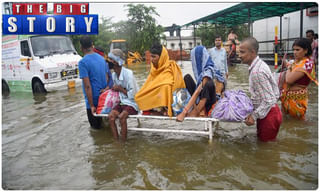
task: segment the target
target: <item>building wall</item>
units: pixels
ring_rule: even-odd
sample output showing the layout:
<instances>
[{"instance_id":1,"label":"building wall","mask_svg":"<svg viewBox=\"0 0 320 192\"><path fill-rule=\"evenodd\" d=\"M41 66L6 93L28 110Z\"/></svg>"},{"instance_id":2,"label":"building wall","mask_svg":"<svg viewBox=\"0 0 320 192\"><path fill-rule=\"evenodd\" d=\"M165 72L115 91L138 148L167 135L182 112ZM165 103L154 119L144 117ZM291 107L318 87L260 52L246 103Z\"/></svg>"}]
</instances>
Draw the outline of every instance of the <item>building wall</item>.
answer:
<instances>
[{"instance_id":1,"label":"building wall","mask_svg":"<svg viewBox=\"0 0 320 192\"><path fill-rule=\"evenodd\" d=\"M180 50L179 44L180 42L179 38L175 39L173 39L167 38L165 42L162 43L165 44L168 50L169 49L176 50ZM185 50L190 50L195 47L194 44L194 39L192 38L185 39L182 37L181 41L182 45L182 49ZM196 44L198 45L202 45L201 40L200 38L196 38Z\"/></svg>"},{"instance_id":2,"label":"building wall","mask_svg":"<svg viewBox=\"0 0 320 192\"><path fill-rule=\"evenodd\" d=\"M280 39L280 17L274 17L270 18L256 21L253 24L253 36L259 41L275 40L275 26L278 26L278 39ZM300 10L292 13L287 14L282 17L282 39L295 38L300 38ZM318 16L307 16L305 8L303 11L303 37L307 36L305 35L306 31L310 29L314 30L315 33L318 33ZM268 52L272 52L274 47L272 43L260 43L259 45L261 53L265 51ZM293 41L283 41L283 45L285 49L289 48L290 51Z\"/></svg>"}]
</instances>

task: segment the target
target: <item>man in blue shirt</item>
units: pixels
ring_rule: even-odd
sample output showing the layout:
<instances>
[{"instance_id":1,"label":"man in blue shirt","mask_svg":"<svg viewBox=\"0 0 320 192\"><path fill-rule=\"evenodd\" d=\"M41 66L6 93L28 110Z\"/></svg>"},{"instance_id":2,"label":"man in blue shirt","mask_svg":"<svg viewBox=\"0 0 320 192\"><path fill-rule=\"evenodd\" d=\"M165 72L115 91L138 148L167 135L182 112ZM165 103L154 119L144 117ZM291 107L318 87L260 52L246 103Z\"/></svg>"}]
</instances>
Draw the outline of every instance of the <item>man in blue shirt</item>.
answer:
<instances>
[{"instance_id":1,"label":"man in blue shirt","mask_svg":"<svg viewBox=\"0 0 320 192\"><path fill-rule=\"evenodd\" d=\"M121 137L122 141L125 141L127 137L127 119L129 115L133 115L137 114L139 110L137 105L134 99L135 95L138 91L138 86L132 71L122 66L124 63L124 56L123 52L119 49L113 49L108 55L109 60L113 65L114 72L112 74L112 78L114 82L113 91L119 91L120 100L120 104L119 104L113 108L109 115L109 123L113 133L113 138L118 139L118 135L117 128L115 122L116 118L119 118L121 127Z\"/></svg>"},{"instance_id":2,"label":"man in blue shirt","mask_svg":"<svg viewBox=\"0 0 320 192\"><path fill-rule=\"evenodd\" d=\"M80 77L82 80L83 94L84 92L86 106L88 119L91 126L96 129L99 129L101 125L102 119L101 117L96 117L92 115L96 112L96 106L97 108L100 92L107 88L107 78L109 69L104 59L98 54L93 51L93 43L89 36L84 36L80 38L81 50L84 54L84 57L80 60L78 65L79 69Z\"/></svg>"},{"instance_id":3,"label":"man in blue shirt","mask_svg":"<svg viewBox=\"0 0 320 192\"><path fill-rule=\"evenodd\" d=\"M113 84L112 75L110 70L108 70L107 83L107 88L105 89L100 91L101 93L105 91L110 88L112 88ZM105 56L103 48L95 46L94 46L93 50L94 52L99 54L100 55L104 58L105 58ZM112 69L111 68L108 63L107 61L106 63L108 67L108 69Z\"/></svg>"},{"instance_id":4,"label":"man in blue shirt","mask_svg":"<svg viewBox=\"0 0 320 192\"><path fill-rule=\"evenodd\" d=\"M228 77L228 70L227 59L227 55L226 51L222 46L222 41L221 36L217 36L215 39L215 47L211 48L209 51L209 53L213 61L216 66L220 71L225 78L226 80Z\"/></svg>"}]
</instances>

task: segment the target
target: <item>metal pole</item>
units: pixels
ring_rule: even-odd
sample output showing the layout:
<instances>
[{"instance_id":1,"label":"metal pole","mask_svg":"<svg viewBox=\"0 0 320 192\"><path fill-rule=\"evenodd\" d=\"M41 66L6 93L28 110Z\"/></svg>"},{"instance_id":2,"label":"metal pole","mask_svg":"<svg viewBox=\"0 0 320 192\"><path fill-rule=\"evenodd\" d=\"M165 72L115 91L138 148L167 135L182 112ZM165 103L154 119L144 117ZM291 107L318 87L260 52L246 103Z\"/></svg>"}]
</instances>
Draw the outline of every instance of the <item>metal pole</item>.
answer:
<instances>
[{"instance_id":1,"label":"metal pole","mask_svg":"<svg viewBox=\"0 0 320 192\"><path fill-rule=\"evenodd\" d=\"M194 48L196 45L196 29L195 24L193 24L194 30L194 34L193 32L194 38Z\"/></svg>"},{"instance_id":2,"label":"metal pole","mask_svg":"<svg viewBox=\"0 0 320 192\"><path fill-rule=\"evenodd\" d=\"M218 35L217 24L215 22L214 27L215 33L215 37L219 36ZM224 37L222 35L221 33L221 35L223 39L222 39L223 41ZM213 44L213 46L214 46L214 45Z\"/></svg>"},{"instance_id":3,"label":"metal pole","mask_svg":"<svg viewBox=\"0 0 320 192\"><path fill-rule=\"evenodd\" d=\"M274 56L274 68L277 69L278 65L278 26L275 26L275 40L274 47L275 51Z\"/></svg>"},{"instance_id":4,"label":"metal pole","mask_svg":"<svg viewBox=\"0 0 320 192\"><path fill-rule=\"evenodd\" d=\"M301 2L300 4L300 38L304 37L303 36L303 7L301 6L303 6Z\"/></svg>"},{"instance_id":5,"label":"metal pole","mask_svg":"<svg viewBox=\"0 0 320 192\"><path fill-rule=\"evenodd\" d=\"M252 36L251 31L251 25L250 27L251 23L251 19L250 8L248 8L248 24L249 36Z\"/></svg>"},{"instance_id":6,"label":"metal pole","mask_svg":"<svg viewBox=\"0 0 320 192\"><path fill-rule=\"evenodd\" d=\"M179 30L179 38L180 44L179 42L180 48L180 57L181 67L182 65L182 48L181 35L181 28L177 29Z\"/></svg>"},{"instance_id":7,"label":"metal pole","mask_svg":"<svg viewBox=\"0 0 320 192\"><path fill-rule=\"evenodd\" d=\"M176 117L162 116L145 115L140 115L141 114L137 115L129 115L129 118L133 118L146 119L150 119L167 120L176 120ZM215 121L213 122L218 121L220 120L212 118L206 117L187 117L183 120L188 121ZM108 117L109 114L96 114L95 112L94 116L99 117Z\"/></svg>"},{"instance_id":8,"label":"metal pole","mask_svg":"<svg viewBox=\"0 0 320 192\"><path fill-rule=\"evenodd\" d=\"M290 17L286 17L288 18L288 27L287 31L288 29L287 37L288 41L287 39L287 54L289 50L289 46L290 40L289 42L290 34L289 36L290 28Z\"/></svg>"},{"instance_id":9,"label":"metal pole","mask_svg":"<svg viewBox=\"0 0 320 192\"><path fill-rule=\"evenodd\" d=\"M280 17L280 50L282 50L282 14Z\"/></svg>"},{"instance_id":10,"label":"metal pole","mask_svg":"<svg viewBox=\"0 0 320 192\"><path fill-rule=\"evenodd\" d=\"M127 129L131 131L131 130L134 131L143 131L154 132L171 133L182 133L193 134L208 135L208 132L204 131L188 130L169 129L164 129L148 128L140 128L128 127ZM121 126L116 126L119 127Z\"/></svg>"}]
</instances>

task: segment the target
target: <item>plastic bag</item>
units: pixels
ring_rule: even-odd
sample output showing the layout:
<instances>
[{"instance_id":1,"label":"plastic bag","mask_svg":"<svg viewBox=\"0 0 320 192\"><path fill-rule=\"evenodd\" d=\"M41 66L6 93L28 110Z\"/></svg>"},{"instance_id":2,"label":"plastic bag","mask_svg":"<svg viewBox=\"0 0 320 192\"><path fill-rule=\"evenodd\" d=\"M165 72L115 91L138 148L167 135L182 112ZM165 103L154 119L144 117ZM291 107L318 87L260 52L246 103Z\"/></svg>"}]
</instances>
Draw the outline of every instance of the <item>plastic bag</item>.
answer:
<instances>
[{"instance_id":1,"label":"plastic bag","mask_svg":"<svg viewBox=\"0 0 320 192\"><path fill-rule=\"evenodd\" d=\"M120 103L119 92L109 89L100 95L99 98L97 109L97 114L106 114L110 113L113 108Z\"/></svg>"},{"instance_id":2,"label":"plastic bag","mask_svg":"<svg viewBox=\"0 0 320 192\"><path fill-rule=\"evenodd\" d=\"M178 88L180 89L176 89L173 93L173 100L172 109L174 116L176 116L182 112L184 108L188 103L191 97L190 94L186 88Z\"/></svg>"},{"instance_id":3,"label":"plastic bag","mask_svg":"<svg viewBox=\"0 0 320 192\"><path fill-rule=\"evenodd\" d=\"M245 119L249 114L253 112L253 106L252 102L248 96L241 90L228 90L224 92L224 97L217 102L210 116L213 118L225 121L241 121Z\"/></svg>"}]
</instances>

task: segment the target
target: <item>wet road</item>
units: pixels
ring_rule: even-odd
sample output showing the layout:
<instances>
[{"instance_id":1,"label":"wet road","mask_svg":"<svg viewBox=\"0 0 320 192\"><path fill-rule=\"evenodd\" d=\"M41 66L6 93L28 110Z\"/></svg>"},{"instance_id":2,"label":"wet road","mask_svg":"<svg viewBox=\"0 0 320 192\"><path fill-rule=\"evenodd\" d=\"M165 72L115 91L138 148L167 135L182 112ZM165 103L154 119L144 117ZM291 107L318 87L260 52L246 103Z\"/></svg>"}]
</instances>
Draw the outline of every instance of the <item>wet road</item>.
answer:
<instances>
[{"instance_id":1,"label":"wet road","mask_svg":"<svg viewBox=\"0 0 320 192\"><path fill-rule=\"evenodd\" d=\"M310 87L310 98L306 121L299 121L285 116L277 138L275 142L264 143L257 141L255 126L249 127L242 124L228 123L221 123L217 130L212 143L208 143L208 138L200 136L159 133L128 132L128 140L125 144L114 141L111 132L106 124L102 130L96 131L89 129L81 87L71 90L56 91L43 96L34 96L30 93L13 93L7 98L2 98L2 188L7 189L72 189L76 190L105 189L199 189L205 190L222 189L318 189L318 89L313 83ZM247 65L239 65L229 68L230 72L228 84L228 89L242 89L248 92L248 76ZM149 66L142 64L132 67L140 88L149 72ZM150 121L141 122L147 126L200 126L196 123L187 123L179 124L174 122ZM192 72L190 63L183 63L182 70L184 74ZM135 126L137 121L129 120L130 126Z\"/></svg>"}]
</instances>

